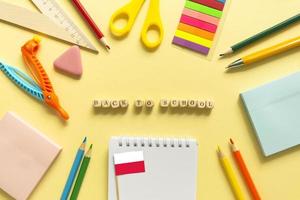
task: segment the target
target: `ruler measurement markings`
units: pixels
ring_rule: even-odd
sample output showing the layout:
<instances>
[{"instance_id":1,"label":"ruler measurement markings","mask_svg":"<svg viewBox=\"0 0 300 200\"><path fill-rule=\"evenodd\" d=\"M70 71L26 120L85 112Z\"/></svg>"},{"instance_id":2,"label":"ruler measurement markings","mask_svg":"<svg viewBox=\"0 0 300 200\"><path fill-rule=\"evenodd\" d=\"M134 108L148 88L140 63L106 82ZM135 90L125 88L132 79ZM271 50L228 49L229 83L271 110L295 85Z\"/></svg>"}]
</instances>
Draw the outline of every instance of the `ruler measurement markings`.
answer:
<instances>
[{"instance_id":1,"label":"ruler measurement markings","mask_svg":"<svg viewBox=\"0 0 300 200\"><path fill-rule=\"evenodd\" d=\"M36 7L40 12L35 12L25 8L6 2L0 0L0 20L3 21L8 22L14 25L20 26L39 33L44 34L68 43L75 44L79 43L79 46L93 51L98 53L97 49L93 45L85 36L80 30L73 34L73 37L76 37L76 39L72 38L68 30L72 32L76 31L76 26L72 28L72 24L73 23L68 23L68 18L64 19L63 13L61 14L58 9L56 9L51 2L55 2L55 0L30 0ZM62 25L57 21L61 20ZM70 19L71 22L73 21ZM80 45L85 44L87 45Z\"/></svg>"},{"instance_id":2,"label":"ruler measurement markings","mask_svg":"<svg viewBox=\"0 0 300 200\"><path fill-rule=\"evenodd\" d=\"M63 27L70 35L78 45L82 45L92 49L96 50L95 48L86 37L73 22L72 20L68 18L68 17L57 3L53 0L32 0L34 3L40 10L43 13L54 20L57 23Z\"/></svg>"},{"instance_id":3,"label":"ruler measurement markings","mask_svg":"<svg viewBox=\"0 0 300 200\"><path fill-rule=\"evenodd\" d=\"M61 15L60 20L60 24L63 25L64 21L68 21L71 25L69 25L73 28L71 29L69 29L71 34L72 38L77 39L75 35L75 33L79 32L78 31L75 27L75 24L71 23L70 22L68 19L66 19L65 15L64 15L62 10L56 5L52 5L55 3L53 2L52 1L51 6L52 6L56 8L59 14L60 13ZM79 35L78 33L77 35Z\"/></svg>"}]
</instances>

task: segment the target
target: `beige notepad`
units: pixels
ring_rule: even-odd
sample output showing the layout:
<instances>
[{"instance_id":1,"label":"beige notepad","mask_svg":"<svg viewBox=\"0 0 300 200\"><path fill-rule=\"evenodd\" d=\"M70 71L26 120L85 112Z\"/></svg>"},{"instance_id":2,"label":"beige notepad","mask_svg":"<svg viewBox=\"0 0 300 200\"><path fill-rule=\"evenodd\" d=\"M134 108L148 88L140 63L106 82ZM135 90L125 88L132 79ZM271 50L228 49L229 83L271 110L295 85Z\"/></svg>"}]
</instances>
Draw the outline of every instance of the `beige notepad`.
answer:
<instances>
[{"instance_id":1,"label":"beige notepad","mask_svg":"<svg viewBox=\"0 0 300 200\"><path fill-rule=\"evenodd\" d=\"M8 112L0 122L0 156L1 160L0 169L0 188L10 195L12 197L18 200L23 200L27 199L36 186L59 153L62 148L50 140L37 130L33 128L14 114Z\"/></svg>"}]
</instances>

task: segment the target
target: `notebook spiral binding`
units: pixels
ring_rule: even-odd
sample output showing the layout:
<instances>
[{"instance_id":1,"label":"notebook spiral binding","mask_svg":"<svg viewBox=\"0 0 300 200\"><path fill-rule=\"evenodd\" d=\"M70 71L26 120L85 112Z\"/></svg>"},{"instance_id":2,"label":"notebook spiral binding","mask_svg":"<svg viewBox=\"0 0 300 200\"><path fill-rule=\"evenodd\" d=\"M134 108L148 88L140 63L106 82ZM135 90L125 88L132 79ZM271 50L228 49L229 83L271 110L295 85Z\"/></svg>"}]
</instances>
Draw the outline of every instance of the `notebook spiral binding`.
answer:
<instances>
[{"instance_id":1,"label":"notebook spiral binding","mask_svg":"<svg viewBox=\"0 0 300 200\"><path fill-rule=\"evenodd\" d=\"M191 139L187 139L181 138L183 139L171 138L159 138L141 137L119 137L118 140L118 146L121 147L162 147L181 148L190 148L192 142L194 142L195 141Z\"/></svg>"}]
</instances>

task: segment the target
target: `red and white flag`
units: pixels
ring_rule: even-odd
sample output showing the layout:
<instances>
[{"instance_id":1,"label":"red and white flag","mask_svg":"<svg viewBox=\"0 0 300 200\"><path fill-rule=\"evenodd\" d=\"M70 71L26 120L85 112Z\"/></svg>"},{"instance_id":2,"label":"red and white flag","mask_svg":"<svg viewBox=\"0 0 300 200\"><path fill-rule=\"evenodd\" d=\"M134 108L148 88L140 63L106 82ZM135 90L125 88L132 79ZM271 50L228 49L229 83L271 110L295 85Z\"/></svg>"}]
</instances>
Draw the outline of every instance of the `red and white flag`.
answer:
<instances>
[{"instance_id":1,"label":"red and white flag","mask_svg":"<svg viewBox=\"0 0 300 200\"><path fill-rule=\"evenodd\" d=\"M115 175L117 176L122 175L138 173L142 173L145 172L145 168L143 152L141 151L135 151L133 152L129 152L114 154L114 155Z\"/></svg>"}]
</instances>

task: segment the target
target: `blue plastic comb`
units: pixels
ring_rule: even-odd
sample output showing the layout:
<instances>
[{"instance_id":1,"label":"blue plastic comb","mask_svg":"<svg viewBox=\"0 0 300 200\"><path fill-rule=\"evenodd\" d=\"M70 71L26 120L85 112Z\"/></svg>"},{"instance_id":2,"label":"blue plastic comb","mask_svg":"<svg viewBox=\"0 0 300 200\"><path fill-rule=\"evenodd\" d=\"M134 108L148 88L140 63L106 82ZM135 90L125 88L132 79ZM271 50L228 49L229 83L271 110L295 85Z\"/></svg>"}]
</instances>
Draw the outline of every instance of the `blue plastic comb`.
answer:
<instances>
[{"instance_id":1,"label":"blue plastic comb","mask_svg":"<svg viewBox=\"0 0 300 200\"><path fill-rule=\"evenodd\" d=\"M19 87L25 91L27 93L34 97L40 101L44 101L44 96L40 88L33 79L20 70L14 67L5 64L1 62L0 63L0 70L12 81Z\"/></svg>"}]
</instances>

